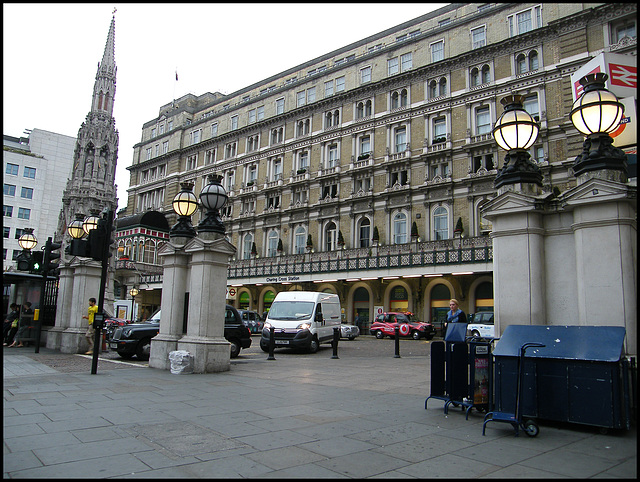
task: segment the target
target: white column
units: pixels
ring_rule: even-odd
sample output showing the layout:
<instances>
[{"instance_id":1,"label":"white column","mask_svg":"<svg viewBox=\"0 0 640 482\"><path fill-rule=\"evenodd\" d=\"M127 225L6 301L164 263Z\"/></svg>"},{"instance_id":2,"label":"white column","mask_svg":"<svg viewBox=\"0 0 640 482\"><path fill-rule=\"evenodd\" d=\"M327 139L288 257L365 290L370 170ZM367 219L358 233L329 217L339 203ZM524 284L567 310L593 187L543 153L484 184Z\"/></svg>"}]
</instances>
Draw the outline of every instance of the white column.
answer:
<instances>
[{"instance_id":1,"label":"white column","mask_svg":"<svg viewBox=\"0 0 640 482\"><path fill-rule=\"evenodd\" d=\"M55 322L55 326L48 330L46 342L46 347L50 349L59 350L61 345L61 340L62 332L69 327L69 323L71 316L71 304L73 293L73 280L74 270L69 263L63 261L60 265L60 270Z\"/></svg>"}]
</instances>

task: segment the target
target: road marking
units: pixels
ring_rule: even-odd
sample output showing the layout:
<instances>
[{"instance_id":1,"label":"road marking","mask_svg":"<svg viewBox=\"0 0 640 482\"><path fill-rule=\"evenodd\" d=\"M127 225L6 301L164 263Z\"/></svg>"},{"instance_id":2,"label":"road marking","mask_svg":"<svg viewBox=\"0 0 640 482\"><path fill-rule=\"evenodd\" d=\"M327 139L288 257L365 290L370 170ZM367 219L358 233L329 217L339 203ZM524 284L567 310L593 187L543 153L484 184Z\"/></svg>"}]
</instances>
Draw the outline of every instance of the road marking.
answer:
<instances>
[{"instance_id":1,"label":"road marking","mask_svg":"<svg viewBox=\"0 0 640 482\"><path fill-rule=\"evenodd\" d=\"M121 364L137 367L149 367L148 363L146 364L138 364L127 362L116 360L112 360L98 357L98 360L112 363ZM92 359L94 357L91 355L77 354L77 356L79 356Z\"/></svg>"}]
</instances>

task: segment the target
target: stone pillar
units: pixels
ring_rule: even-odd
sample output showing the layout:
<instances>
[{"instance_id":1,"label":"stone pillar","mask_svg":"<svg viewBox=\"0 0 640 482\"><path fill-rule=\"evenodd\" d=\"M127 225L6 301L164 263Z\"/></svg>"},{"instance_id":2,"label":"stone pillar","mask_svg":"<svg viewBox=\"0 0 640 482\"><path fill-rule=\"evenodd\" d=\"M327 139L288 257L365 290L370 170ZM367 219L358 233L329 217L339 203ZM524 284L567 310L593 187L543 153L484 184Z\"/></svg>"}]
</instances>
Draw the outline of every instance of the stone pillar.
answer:
<instances>
[{"instance_id":1,"label":"stone pillar","mask_svg":"<svg viewBox=\"0 0 640 482\"><path fill-rule=\"evenodd\" d=\"M191 353L194 357L194 373L206 373L228 371L230 367L230 346L224 337L224 326L226 299L226 285L229 257L235 253L235 248L221 234L205 232L193 239L185 246L184 252L191 255L189 283L189 299L187 325L187 334L178 341L177 348Z\"/></svg>"},{"instance_id":2,"label":"stone pillar","mask_svg":"<svg viewBox=\"0 0 640 482\"><path fill-rule=\"evenodd\" d=\"M88 302L89 298L94 297L97 301L99 298L99 294L101 275L101 263L87 258L75 258L70 265L73 270L73 285L71 297L71 308L69 314L67 328L63 331L61 336L60 351L64 353L84 353L90 348L85 338L88 326L88 320L81 318L86 315L88 311Z\"/></svg>"},{"instance_id":3,"label":"stone pillar","mask_svg":"<svg viewBox=\"0 0 640 482\"><path fill-rule=\"evenodd\" d=\"M523 325L546 325L546 301L543 211L540 206L543 201L538 196L522 192L506 191L493 200L483 209L485 218L489 219L493 226L492 233L494 261L493 265L494 302L496 333L501 335L507 326L512 324Z\"/></svg>"},{"instance_id":4,"label":"stone pillar","mask_svg":"<svg viewBox=\"0 0 640 482\"><path fill-rule=\"evenodd\" d=\"M573 211L573 224L577 288L577 311L574 324L585 325L595 325L624 326L626 330L626 354L637 355L637 253L636 188L618 182L601 179L592 179L566 192L563 196L568 209Z\"/></svg>"},{"instance_id":5,"label":"stone pillar","mask_svg":"<svg viewBox=\"0 0 640 482\"><path fill-rule=\"evenodd\" d=\"M183 325L185 306L185 295L187 291L189 271L188 266L190 256L184 252L184 246L190 238L182 237L171 237L171 241L162 247L158 255L164 258L163 269L163 276L160 331L152 340L149 363L149 367L170 370L169 352L177 350L177 342L183 335Z\"/></svg>"},{"instance_id":6,"label":"stone pillar","mask_svg":"<svg viewBox=\"0 0 640 482\"><path fill-rule=\"evenodd\" d=\"M47 332L46 347L50 349L60 350L62 334L69 326L69 322L71 317L71 305L73 293L73 277L74 271L69 262L61 262L60 267L59 283L56 312L55 325Z\"/></svg>"}]
</instances>

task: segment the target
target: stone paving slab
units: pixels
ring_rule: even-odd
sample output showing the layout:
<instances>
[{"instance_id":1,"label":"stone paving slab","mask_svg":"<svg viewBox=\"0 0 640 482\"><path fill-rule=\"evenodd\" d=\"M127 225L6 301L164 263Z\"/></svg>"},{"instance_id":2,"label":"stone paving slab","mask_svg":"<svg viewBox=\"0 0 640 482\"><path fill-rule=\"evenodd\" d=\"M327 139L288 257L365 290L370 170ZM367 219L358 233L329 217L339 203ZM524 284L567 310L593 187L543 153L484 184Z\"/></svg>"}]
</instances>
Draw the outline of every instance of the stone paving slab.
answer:
<instances>
[{"instance_id":1,"label":"stone paving slab","mask_svg":"<svg viewBox=\"0 0 640 482\"><path fill-rule=\"evenodd\" d=\"M4 351L3 478L431 478L637 478L637 438L635 425L631 430L611 430L605 435L596 428L540 421L539 437L516 436L509 424L489 424L482 437L483 414L472 410L467 421L464 411L451 408L445 416L442 403L430 402L427 410L423 409L429 382L428 357L423 346L404 344L419 353L396 360L364 355L358 340L348 343L339 360L330 360L331 350L324 349L314 355L276 353L276 361L266 361L266 354L249 351L231 363L231 371L215 374L179 376L134 363L89 374L90 360L73 360L82 356L44 351L41 364L36 355ZM387 375L376 378L382 364Z\"/></svg>"}]
</instances>

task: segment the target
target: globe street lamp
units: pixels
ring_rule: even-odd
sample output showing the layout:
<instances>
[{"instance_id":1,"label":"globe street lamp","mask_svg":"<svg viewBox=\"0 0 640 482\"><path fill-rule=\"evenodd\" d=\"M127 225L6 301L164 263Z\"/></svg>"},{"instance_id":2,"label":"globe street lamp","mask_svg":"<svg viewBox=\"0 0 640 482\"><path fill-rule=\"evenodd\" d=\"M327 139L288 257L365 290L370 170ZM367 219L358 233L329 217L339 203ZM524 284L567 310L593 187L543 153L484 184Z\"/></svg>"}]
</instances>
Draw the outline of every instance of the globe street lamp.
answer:
<instances>
[{"instance_id":1,"label":"globe street lamp","mask_svg":"<svg viewBox=\"0 0 640 482\"><path fill-rule=\"evenodd\" d=\"M23 234L19 237L18 243L23 250L28 251L34 248L37 244L37 238L33 234L34 228L23 228Z\"/></svg>"},{"instance_id":2,"label":"globe street lamp","mask_svg":"<svg viewBox=\"0 0 640 482\"><path fill-rule=\"evenodd\" d=\"M621 171L626 183L627 172L626 155L622 150L612 145L613 141L609 134L617 128L624 115L624 107L614 94L605 89L605 85L608 75L604 73L597 73L584 76L579 81L583 88L583 93L574 103L570 115L571 122L586 138L583 144L583 152L576 157L573 169L576 177L585 172L605 169L617 171Z\"/></svg>"},{"instance_id":3,"label":"globe street lamp","mask_svg":"<svg viewBox=\"0 0 640 482\"><path fill-rule=\"evenodd\" d=\"M228 196L224 188L221 183L221 176L213 174L208 176L208 184L202 190L200 194L200 201L207 210L206 216L198 226L198 232L215 232L225 234L225 228L221 218L219 210L227 203Z\"/></svg>"},{"instance_id":4,"label":"globe street lamp","mask_svg":"<svg viewBox=\"0 0 640 482\"><path fill-rule=\"evenodd\" d=\"M496 122L492 132L494 138L499 147L507 151L503 168L498 170L493 186L497 188L505 184L532 183L542 187L542 175L538 166L533 162L528 150L536 140L539 132L539 126L528 112L523 108L523 95L508 95L501 100L505 110Z\"/></svg>"},{"instance_id":5,"label":"globe street lamp","mask_svg":"<svg viewBox=\"0 0 640 482\"><path fill-rule=\"evenodd\" d=\"M92 210L90 216L88 216L85 220L84 218L83 227L84 232L88 235L90 231L98 227L98 223L100 219L97 214L99 214L97 212Z\"/></svg>"},{"instance_id":6,"label":"globe street lamp","mask_svg":"<svg viewBox=\"0 0 640 482\"><path fill-rule=\"evenodd\" d=\"M68 234L70 235L72 239L81 239L85 234L83 226L84 215L80 213L76 213L76 219L70 223L67 229Z\"/></svg>"},{"instance_id":7,"label":"globe street lamp","mask_svg":"<svg viewBox=\"0 0 640 482\"><path fill-rule=\"evenodd\" d=\"M134 315L135 307L135 297L139 294L139 290L134 287L132 287L129 291L130 296L131 294L132 302L132 315L131 319L134 320L135 320L135 313Z\"/></svg>"},{"instance_id":8,"label":"globe street lamp","mask_svg":"<svg viewBox=\"0 0 640 482\"><path fill-rule=\"evenodd\" d=\"M177 223L170 229L170 236L196 237L196 231L191 222L191 215L197 210L198 204L195 195L192 191L193 187L193 183L189 182L184 182L180 184L181 186L181 190L174 198L172 202L173 209L179 217Z\"/></svg>"}]
</instances>

